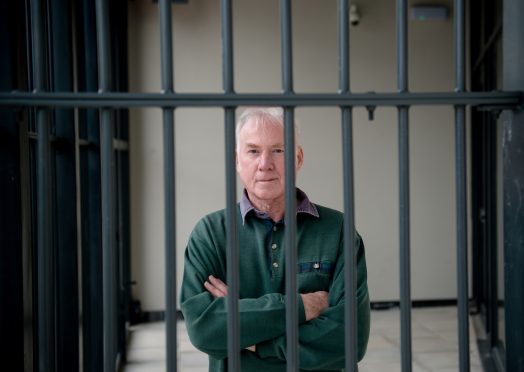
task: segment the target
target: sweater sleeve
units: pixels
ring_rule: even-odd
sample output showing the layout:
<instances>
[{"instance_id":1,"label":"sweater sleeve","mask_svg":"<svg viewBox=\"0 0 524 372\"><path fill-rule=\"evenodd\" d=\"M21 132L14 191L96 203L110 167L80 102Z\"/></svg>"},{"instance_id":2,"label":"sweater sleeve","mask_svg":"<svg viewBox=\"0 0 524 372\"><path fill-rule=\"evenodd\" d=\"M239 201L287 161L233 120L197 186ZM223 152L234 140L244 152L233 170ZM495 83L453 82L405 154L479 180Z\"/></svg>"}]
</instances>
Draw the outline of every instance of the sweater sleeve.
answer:
<instances>
[{"instance_id":1,"label":"sweater sleeve","mask_svg":"<svg viewBox=\"0 0 524 372\"><path fill-rule=\"evenodd\" d=\"M323 370L344 369L345 360L344 343L345 345L344 322L344 261L343 254L339 254L339 256L329 294L330 307L318 317L299 326L299 360L300 368L304 370ZM367 278L364 248L361 238L357 237L357 306L357 357L359 361L364 357L369 336L370 318L369 296L367 286ZM257 352L260 358L276 358L286 361L286 339L285 334L257 345Z\"/></svg>"},{"instance_id":2,"label":"sweater sleeve","mask_svg":"<svg viewBox=\"0 0 524 372\"><path fill-rule=\"evenodd\" d=\"M213 275L225 281L225 259L214 246L213 238L209 237L203 238L202 232L196 233L194 232L189 240L185 255L184 272L180 298L182 312L184 316L189 337L195 347L217 359L223 359L227 357L227 297L215 298L206 291L203 284L209 275ZM285 296L279 293L270 293L258 298L244 298L239 300L240 344L241 349L278 337L285 333ZM300 322L305 322L305 315L303 303L299 294L299 316Z\"/></svg>"}]
</instances>

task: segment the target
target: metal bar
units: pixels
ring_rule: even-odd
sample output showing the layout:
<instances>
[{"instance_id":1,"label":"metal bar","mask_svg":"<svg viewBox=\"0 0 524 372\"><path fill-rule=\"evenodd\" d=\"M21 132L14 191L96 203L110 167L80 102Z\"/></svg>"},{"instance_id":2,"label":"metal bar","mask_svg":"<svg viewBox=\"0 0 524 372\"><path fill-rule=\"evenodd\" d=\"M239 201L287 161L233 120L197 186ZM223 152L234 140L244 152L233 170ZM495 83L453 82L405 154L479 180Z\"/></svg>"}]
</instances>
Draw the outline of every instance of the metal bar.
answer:
<instances>
[{"instance_id":1,"label":"metal bar","mask_svg":"<svg viewBox=\"0 0 524 372\"><path fill-rule=\"evenodd\" d=\"M55 334L54 289L54 273L52 240L51 195L50 160L50 137L49 130L50 122L49 111L45 108L36 108L36 118L38 130L37 155L37 239L38 313L38 370L42 372L55 370L56 366ZM33 47L32 61L34 88L36 92L47 89L47 62L45 50L45 40L44 11L42 1L35 0L30 2L32 39Z\"/></svg>"},{"instance_id":2,"label":"metal bar","mask_svg":"<svg viewBox=\"0 0 524 372\"><path fill-rule=\"evenodd\" d=\"M341 107L343 166L344 224L344 263L345 311L345 371L358 371L357 362L356 344L357 332L356 275L356 263L354 251L355 239L354 206L353 149L352 107ZM349 0L338 0L338 17L339 69L339 93L344 94L350 93L349 48Z\"/></svg>"},{"instance_id":3,"label":"metal bar","mask_svg":"<svg viewBox=\"0 0 524 372\"><path fill-rule=\"evenodd\" d=\"M56 371L69 371L78 369L80 358L79 350L81 333L79 331L79 281L78 258L79 248L77 242L77 207L75 149L75 140L76 132L74 124L74 109L59 108L54 110L53 115L55 138L54 148L61 150L53 152L54 174L55 186L54 205L59 206L55 211L54 223L56 236L54 244L56 248L55 260L56 294ZM72 9L71 2L66 0L49 0L49 32L50 44L49 57L50 87L57 91L69 91L73 88L72 41L72 22L70 16Z\"/></svg>"},{"instance_id":4,"label":"metal bar","mask_svg":"<svg viewBox=\"0 0 524 372\"><path fill-rule=\"evenodd\" d=\"M226 107L250 105L295 107L300 106L350 106L354 107L377 106L452 105L469 105L476 106L489 105L488 109L513 109L523 105L524 97L524 91L504 92L497 91L489 92L463 92L393 93L301 93L287 94L283 93L253 94L190 93L186 94L176 93L131 93L109 92L94 93L88 92L69 93L29 92L24 93L18 92L0 93L0 107L75 107L79 108L94 107L100 108L105 107L117 108L129 107Z\"/></svg>"},{"instance_id":5,"label":"metal bar","mask_svg":"<svg viewBox=\"0 0 524 372\"><path fill-rule=\"evenodd\" d=\"M228 370L235 371L240 371L240 327L238 303L239 293L239 257L237 225L236 184L235 159L236 159L235 136L235 110L232 108L225 108L225 127L226 183L226 201L227 251L227 272L228 294L227 302L228 316Z\"/></svg>"},{"instance_id":6,"label":"metal bar","mask_svg":"<svg viewBox=\"0 0 524 372\"><path fill-rule=\"evenodd\" d=\"M285 257L286 263L285 267L286 309L286 349L287 371L291 372L298 371L299 367L298 352L298 328L297 313L298 309L297 298L297 258L296 235L296 212L295 169L295 144L294 121L294 109L290 107L284 107L285 166L285 233L286 251ZM280 0L280 10L282 70L282 86L284 94L293 94L292 29L291 0Z\"/></svg>"},{"instance_id":7,"label":"metal bar","mask_svg":"<svg viewBox=\"0 0 524 372\"><path fill-rule=\"evenodd\" d=\"M468 288L467 236L467 220L466 161L466 140L465 117L465 110L464 106L457 106L455 110L456 134L456 182L457 206L456 210L457 216L457 262L458 308L458 318L459 352L460 372L470 371L469 360L469 329Z\"/></svg>"},{"instance_id":8,"label":"metal bar","mask_svg":"<svg viewBox=\"0 0 524 372\"><path fill-rule=\"evenodd\" d=\"M456 207L457 221L457 274L458 300L457 304L458 316L459 368L461 372L470 372L469 345L468 276L467 247L467 183L466 146L465 109L464 105L456 105L455 110L456 140L456 195L457 203ZM454 36L455 40L455 70L456 92L465 92L465 5L464 0L455 0Z\"/></svg>"},{"instance_id":9,"label":"metal bar","mask_svg":"<svg viewBox=\"0 0 524 372\"><path fill-rule=\"evenodd\" d=\"M522 186L524 182L524 110L520 109L506 114L503 121L503 157L504 232L504 296L505 362L506 371L515 371L524 370L524 316L524 298L522 294L522 283L524 283L524 250L521 245L524 240L524 208L522 208ZM503 4L503 83L504 89L524 89L524 76L522 65L524 58L524 24L521 19L524 15L524 3L519 0L505 0Z\"/></svg>"},{"instance_id":10,"label":"metal bar","mask_svg":"<svg viewBox=\"0 0 524 372\"><path fill-rule=\"evenodd\" d=\"M165 270L166 290L165 294L166 298L166 339L167 371L177 371L177 318L176 299L177 295L176 288L177 279L176 272L176 205L175 194L176 190L175 177L174 124L174 113L172 109L165 109L163 112L163 134L164 156L164 186L165 208Z\"/></svg>"},{"instance_id":11,"label":"metal bar","mask_svg":"<svg viewBox=\"0 0 524 372\"><path fill-rule=\"evenodd\" d=\"M298 320L297 315L298 311L297 296L297 258L296 235L296 202L295 179L295 143L294 112L293 108L284 108L285 154L285 227L285 242L286 246L285 253L285 267L286 309L286 330L287 372L298 371L299 364L298 355Z\"/></svg>"},{"instance_id":12,"label":"metal bar","mask_svg":"<svg viewBox=\"0 0 524 372\"><path fill-rule=\"evenodd\" d=\"M281 53L282 75L282 85L284 94L289 94L293 92L293 70L292 47L292 23L291 0L280 0L281 34Z\"/></svg>"},{"instance_id":13,"label":"metal bar","mask_svg":"<svg viewBox=\"0 0 524 372\"><path fill-rule=\"evenodd\" d=\"M355 236L354 195L353 156L353 143L352 108L341 108L342 118L343 160L344 208L344 258L345 266L344 270L345 300L345 359L346 363L345 368L346 371L357 371L357 346L356 337L358 329L357 320L357 313L356 290L357 285L356 274Z\"/></svg>"},{"instance_id":14,"label":"metal bar","mask_svg":"<svg viewBox=\"0 0 524 372\"><path fill-rule=\"evenodd\" d=\"M116 353L116 286L115 269L117 265L115 247L115 211L114 188L114 177L113 126L110 109L102 108L100 112L101 154L102 221L102 241L103 289L103 332L104 372L111 372L115 371ZM110 58L108 5L106 0L96 0L96 19L99 77L99 92L106 92L110 90L111 77L110 72Z\"/></svg>"},{"instance_id":15,"label":"metal bar","mask_svg":"<svg viewBox=\"0 0 524 372\"><path fill-rule=\"evenodd\" d=\"M234 95L233 49L233 32L232 9L232 4L231 0L221 0L221 23L222 47L223 69L223 89L225 94L230 94Z\"/></svg>"},{"instance_id":16,"label":"metal bar","mask_svg":"<svg viewBox=\"0 0 524 372\"><path fill-rule=\"evenodd\" d=\"M398 106L399 136L399 206L400 282L400 324L401 346L401 366L403 372L411 372L412 368L411 299L410 285L411 281L410 252L410 201L409 180L410 176L409 169L409 114L407 106ZM407 0L397 0L396 7L397 58L397 86L400 93L408 92L408 40L407 17Z\"/></svg>"},{"instance_id":17,"label":"metal bar","mask_svg":"<svg viewBox=\"0 0 524 372\"><path fill-rule=\"evenodd\" d=\"M338 24L339 64L339 93L344 94L348 94L350 90L349 51L349 0L338 0Z\"/></svg>"},{"instance_id":18,"label":"metal bar","mask_svg":"<svg viewBox=\"0 0 524 372\"><path fill-rule=\"evenodd\" d=\"M85 371L103 371L103 317L102 280L102 232L100 228L100 222L102 217L101 208L101 177L99 143L100 145L100 130L98 113L96 109L78 110L79 137L85 139L89 146L82 146L79 151L80 161L80 182L83 190L80 194L81 212L82 280L82 356L82 364L81 368ZM77 51L76 59L77 63L77 90L82 91L96 92L98 88L98 72L96 46L96 30L95 3L90 0L81 0L75 7L75 31Z\"/></svg>"},{"instance_id":19,"label":"metal bar","mask_svg":"<svg viewBox=\"0 0 524 372\"><path fill-rule=\"evenodd\" d=\"M163 108L163 140L164 172L165 224L165 282L166 314L166 342L167 372L177 372L177 331L176 298L177 294L176 255L176 200L174 135L174 112L172 108ZM159 0L160 20L161 56L162 90L164 94L173 92L173 62L172 39L172 16L170 0Z\"/></svg>"},{"instance_id":20,"label":"metal bar","mask_svg":"<svg viewBox=\"0 0 524 372\"><path fill-rule=\"evenodd\" d=\"M227 257L227 273L228 295L227 301L228 341L228 370L235 371L241 371L240 358L240 326L238 301L239 295L239 256L237 230L236 180L235 163L236 156L235 133L235 107L225 107L225 151L226 173L226 195ZM231 0L221 0L221 7L222 64L223 70L223 87L224 93L234 95L233 50L233 37L232 4Z\"/></svg>"},{"instance_id":21,"label":"metal bar","mask_svg":"<svg viewBox=\"0 0 524 372\"><path fill-rule=\"evenodd\" d=\"M401 359L402 371L412 371L412 366L411 296L410 288L411 278L410 253L410 194L409 181L410 177L409 166L409 113L407 107L400 107L398 112L399 118L399 196L400 254L400 293L401 327Z\"/></svg>"}]
</instances>

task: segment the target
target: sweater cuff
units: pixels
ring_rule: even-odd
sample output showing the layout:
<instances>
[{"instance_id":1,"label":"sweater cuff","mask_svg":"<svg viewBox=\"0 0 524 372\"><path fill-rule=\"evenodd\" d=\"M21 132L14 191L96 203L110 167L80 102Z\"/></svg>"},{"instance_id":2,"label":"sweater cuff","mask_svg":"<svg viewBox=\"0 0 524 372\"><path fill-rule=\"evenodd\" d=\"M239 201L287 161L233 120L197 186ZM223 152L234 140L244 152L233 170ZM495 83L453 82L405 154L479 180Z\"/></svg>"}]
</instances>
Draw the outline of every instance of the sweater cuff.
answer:
<instances>
[{"instance_id":1,"label":"sweater cuff","mask_svg":"<svg viewBox=\"0 0 524 372\"><path fill-rule=\"evenodd\" d=\"M269 340L257 344L256 347L256 353L259 357L263 359L273 357L277 357L277 353L278 349L275 344L275 340Z\"/></svg>"},{"instance_id":2,"label":"sweater cuff","mask_svg":"<svg viewBox=\"0 0 524 372\"><path fill-rule=\"evenodd\" d=\"M299 324L302 324L306 322L306 318L304 304L302 298L302 297L299 293L298 295L297 302L298 306L298 310Z\"/></svg>"}]
</instances>

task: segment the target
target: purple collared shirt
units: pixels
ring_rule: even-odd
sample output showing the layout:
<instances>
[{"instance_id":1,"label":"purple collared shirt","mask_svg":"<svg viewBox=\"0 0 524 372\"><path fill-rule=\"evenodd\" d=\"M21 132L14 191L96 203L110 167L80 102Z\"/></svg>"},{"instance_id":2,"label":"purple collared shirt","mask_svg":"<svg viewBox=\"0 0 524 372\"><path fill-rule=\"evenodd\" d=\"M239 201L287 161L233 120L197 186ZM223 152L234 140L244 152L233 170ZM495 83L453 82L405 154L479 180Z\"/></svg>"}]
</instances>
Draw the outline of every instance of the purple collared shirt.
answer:
<instances>
[{"instance_id":1,"label":"purple collared shirt","mask_svg":"<svg viewBox=\"0 0 524 372\"><path fill-rule=\"evenodd\" d=\"M306 213L318 218L319 214L316 206L312 203L304 192L298 188L296 188L297 203L296 208L296 213ZM249 199L245 188L242 197L240 201L240 209L243 221L245 224L245 219L248 214L252 211L256 217L263 219L269 219L269 215L267 213L257 210L253 205Z\"/></svg>"}]
</instances>

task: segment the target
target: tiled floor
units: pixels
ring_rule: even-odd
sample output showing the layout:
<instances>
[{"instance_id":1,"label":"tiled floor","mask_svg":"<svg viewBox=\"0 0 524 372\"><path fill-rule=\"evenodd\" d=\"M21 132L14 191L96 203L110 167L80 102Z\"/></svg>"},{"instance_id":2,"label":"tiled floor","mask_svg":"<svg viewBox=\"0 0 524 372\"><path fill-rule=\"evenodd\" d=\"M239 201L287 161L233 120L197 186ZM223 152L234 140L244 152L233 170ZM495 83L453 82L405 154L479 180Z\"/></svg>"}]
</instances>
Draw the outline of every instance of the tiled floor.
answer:
<instances>
[{"instance_id":1,"label":"tiled floor","mask_svg":"<svg viewBox=\"0 0 524 372\"><path fill-rule=\"evenodd\" d=\"M432 308L417 308L412 310L412 330L413 372L427 372L431 371L446 372L458 371L457 321L455 307L434 307ZM371 334L365 359L359 364L359 372L391 372L400 371L399 309L388 310L372 311L371 316ZM124 372L156 372L165 371L165 338L164 323L149 323L132 326L128 352L128 362L124 368ZM184 322L179 322L178 331L179 353L179 372L207 372L207 356L194 348L188 340ZM472 324L470 326L470 360L472 372L480 372L482 369Z\"/></svg>"}]
</instances>

